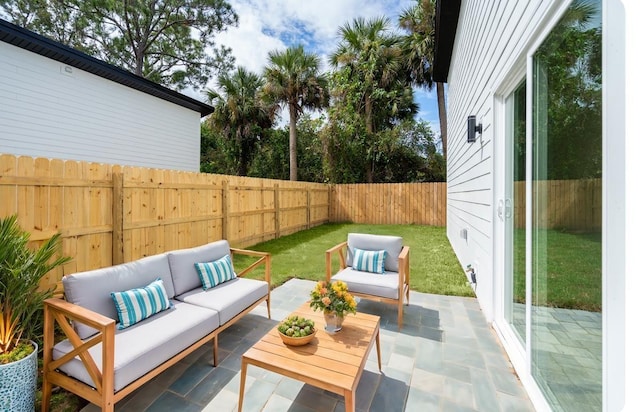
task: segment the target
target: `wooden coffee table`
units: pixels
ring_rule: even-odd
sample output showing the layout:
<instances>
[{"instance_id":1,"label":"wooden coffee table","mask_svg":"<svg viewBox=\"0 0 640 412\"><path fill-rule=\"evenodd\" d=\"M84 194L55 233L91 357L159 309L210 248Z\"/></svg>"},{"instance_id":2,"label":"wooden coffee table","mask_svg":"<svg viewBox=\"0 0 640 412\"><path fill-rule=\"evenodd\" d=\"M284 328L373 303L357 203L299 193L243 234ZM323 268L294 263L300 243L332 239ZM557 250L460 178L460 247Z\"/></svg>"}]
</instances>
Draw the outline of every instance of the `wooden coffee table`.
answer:
<instances>
[{"instance_id":1,"label":"wooden coffee table","mask_svg":"<svg viewBox=\"0 0 640 412\"><path fill-rule=\"evenodd\" d=\"M380 317L361 313L345 316L342 330L334 334L328 334L324 329L324 318L322 312L314 312L307 302L292 313L314 320L317 332L313 340L307 345L295 347L285 345L278 334L277 325L242 355L238 412L242 412L247 366L254 365L332 392L344 396L346 411L355 411L355 392L364 369L367 358L372 348L374 340L377 348L378 366L381 371L380 339L379 334Z\"/></svg>"}]
</instances>

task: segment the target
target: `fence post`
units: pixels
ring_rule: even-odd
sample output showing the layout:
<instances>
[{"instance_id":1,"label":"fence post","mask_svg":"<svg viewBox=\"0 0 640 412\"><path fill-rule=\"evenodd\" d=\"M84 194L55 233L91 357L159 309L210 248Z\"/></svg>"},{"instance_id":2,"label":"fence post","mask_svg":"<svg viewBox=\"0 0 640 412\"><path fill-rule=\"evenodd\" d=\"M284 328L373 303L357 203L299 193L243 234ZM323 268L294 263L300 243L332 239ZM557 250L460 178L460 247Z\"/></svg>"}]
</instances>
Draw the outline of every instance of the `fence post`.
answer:
<instances>
[{"instance_id":1,"label":"fence post","mask_svg":"<svg viewBox=\"0 0 640 412\"><path fill-rule=\"evenodd\" d=\"M229 226L229 192L228 194L229 189L227 180L223 180L222 187L223 185L222 194L222 238L228 241L229 240L228 236Z\"/></svg>"},{"instance_id":2,"label":"fence post","mask_svg":"<svg viewBox=\"0 0 640 412\"><path fill-rule=\"evenodd\" d=\"M121 172L115 172L112 174L113 186L113 221L112 244L112 264L114 265L124 263L124 174Z\"/></svg>"},{"instance_id":3,"label":"fence post","mask_svg":"<svg viewBox=\"0 0 640 412\"><path fill-rule=\"evenodd\" d=\"M280 237L280 202L279 198L280 198L279 184L276 183L274 186L275 186L274 202L275 210L275 237L276 239Z\"/></svg>"},{"instance_id":4,"label":"fence post","mask_svg":"<svg viewBox=\"0 0 640 412\"><path fill-rule=\"evenodd\" d=\"M306 190L307 199L306 218L307 223L305 228L310 229L311 227L311 194L309 189Z\"/></svg>"}]
</instances>

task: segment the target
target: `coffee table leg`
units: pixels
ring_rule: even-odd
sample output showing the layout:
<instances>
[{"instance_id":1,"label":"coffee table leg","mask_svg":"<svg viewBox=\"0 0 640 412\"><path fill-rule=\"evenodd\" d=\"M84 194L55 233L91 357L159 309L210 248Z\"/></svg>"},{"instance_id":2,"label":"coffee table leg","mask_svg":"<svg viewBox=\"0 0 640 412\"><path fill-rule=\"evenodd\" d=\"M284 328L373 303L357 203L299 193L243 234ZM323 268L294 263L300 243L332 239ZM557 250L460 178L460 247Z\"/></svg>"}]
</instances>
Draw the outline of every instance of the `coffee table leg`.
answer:
<instances>
[{"instance_id":1,"label":"coffee table leg","mask_svg":"<svg viewBox=\"0 0 640 412\"><path fill-rule=\"evenodd\" d=\"M355 412L355 391L346 391L345 394L345 412Z\"/></svg>"},{"instance_id":2,"label":"coffee table leg","mask_svg":"<svg viewBox=\"0 0 640 412\"><path fill-rule=\"evenodd\" d=\"M376 343L378 362L379 369L381 372L381 357L380 340L379 329L378 332L376 335Z\"/></svg>"},{"instance_id":3,"label":"coffee table leg","mask_svg":"<svg viewBox=\"0 0 640 412\"><path fill-rule=\"evenodd\" d=\"M241 368L240 387L239 391L239 395L238 412L242 412L243 399L244 395L245 384L247 368L247 364L244 358L242 359Z\"/></svg>"}]
</instances>

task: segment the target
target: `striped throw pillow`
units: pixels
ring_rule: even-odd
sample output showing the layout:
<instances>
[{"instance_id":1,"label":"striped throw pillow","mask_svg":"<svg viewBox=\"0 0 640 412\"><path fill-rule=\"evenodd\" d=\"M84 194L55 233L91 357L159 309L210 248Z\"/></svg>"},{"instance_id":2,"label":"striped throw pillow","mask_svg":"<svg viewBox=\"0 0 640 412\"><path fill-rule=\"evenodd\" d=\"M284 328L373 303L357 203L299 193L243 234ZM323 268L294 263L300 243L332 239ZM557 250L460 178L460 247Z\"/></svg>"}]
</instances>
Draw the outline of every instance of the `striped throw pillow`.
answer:
<instances>
[{"instance_id":1,"label":"striped throw pillow","mask_svg":"<svg viewBox=\"0 0 640 412\"><path fill-rule=\"evenodd\" d=\"M353 262L352 267L356 270L380 274L384 274L384 266L386 253L385 250L375 251L364 250L356 248L354 248L353 255Z\"/></svg>"},{"instance_id":2,"label":"striped throw pillow","mask_svg":"<svg viewBox=\"0 0 640 412\"><path fill-rule=\"evenodd\" d=\"M236 277L230 256L228 254L223 257L215 261L194 264L202 283L203 289L206 290L224 282L234 279Z\"/></svg>"},{"instance_id":3,"label":"striped throw pillow","mask_svg":"<svg viewBox=\"0 0 640 412\"><path fill-rule=\"evenodd\" d=\"M146 286L121 292L111 292L111 296L115 303L119 321L118 329L123 329L133 325L153 315L170 308L171 304L163 284L162 280L159 278Z\"/></svg>"}]
</instances>

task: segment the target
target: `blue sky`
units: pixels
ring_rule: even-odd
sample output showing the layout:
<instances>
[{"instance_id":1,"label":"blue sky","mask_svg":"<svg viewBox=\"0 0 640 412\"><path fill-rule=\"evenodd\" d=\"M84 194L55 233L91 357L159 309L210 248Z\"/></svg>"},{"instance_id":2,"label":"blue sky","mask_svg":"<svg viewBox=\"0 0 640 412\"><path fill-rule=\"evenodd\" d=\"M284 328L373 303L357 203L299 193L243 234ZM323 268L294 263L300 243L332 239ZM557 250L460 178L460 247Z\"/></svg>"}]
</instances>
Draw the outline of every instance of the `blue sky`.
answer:
<instances>
[{"instance_id":1,"label":"blue sky","mask_svg":"<svg viewBox=\"0 0 640 412\"><path fill-rule=\"evenodd\" d=\"M217 42L231 48L237 64L257 73L261 73L267 61L268 52L277 49L283 50L290 46L302 44L307 52L312 51L319 55L325 63L324 69L328 71L327 58L336 48L339 40L338 28L357 17L367 18L385 16L389 18L394 28L401 11L415 4L415 0L320 0L228 0L239 17L238 27L231 28L217 36ZM439 127L435 86L433 91L416 90L415 96L420 108L418 117L429 122L436 135L439 135ZM215 81L212 81L208 87L215 88Z\"/></svg>"}]
</instances>

